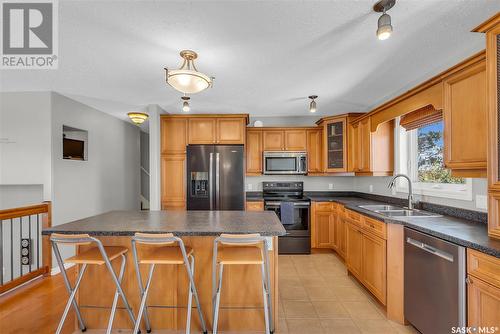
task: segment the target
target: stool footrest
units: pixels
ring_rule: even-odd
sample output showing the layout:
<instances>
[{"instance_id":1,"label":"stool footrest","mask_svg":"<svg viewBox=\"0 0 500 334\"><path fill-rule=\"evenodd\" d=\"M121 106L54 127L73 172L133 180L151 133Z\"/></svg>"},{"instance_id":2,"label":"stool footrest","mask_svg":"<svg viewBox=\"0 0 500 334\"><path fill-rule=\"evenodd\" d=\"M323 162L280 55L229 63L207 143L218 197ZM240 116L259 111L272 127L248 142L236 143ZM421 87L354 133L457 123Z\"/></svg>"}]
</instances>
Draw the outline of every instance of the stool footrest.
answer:
<instances>
[{"instance_id":1,"label":"stool footrest","mask_svg":"<svg viewBox=\"0 0 500 334\"><path fill-rule=\"evenodd\" d=\"M181 306L167 305L146 305L147 308L158 308L175 309L186 309L189 307L185 306ZM197 307L195 306L190 307L193 309L197 309Z\"/></svg>"},{"instance_id":2,"label":"stool footrest","mask_svg":"<svg viewBox=\"0 0 500 334\"><path fill-rule=\"evenodd\" d=\"M264 309L264 306L254 306L256 307L248 306L219 306L219 309L224 309L229 310L233 309L237 310L246 309Z\"/></svg>"}]
</instances>

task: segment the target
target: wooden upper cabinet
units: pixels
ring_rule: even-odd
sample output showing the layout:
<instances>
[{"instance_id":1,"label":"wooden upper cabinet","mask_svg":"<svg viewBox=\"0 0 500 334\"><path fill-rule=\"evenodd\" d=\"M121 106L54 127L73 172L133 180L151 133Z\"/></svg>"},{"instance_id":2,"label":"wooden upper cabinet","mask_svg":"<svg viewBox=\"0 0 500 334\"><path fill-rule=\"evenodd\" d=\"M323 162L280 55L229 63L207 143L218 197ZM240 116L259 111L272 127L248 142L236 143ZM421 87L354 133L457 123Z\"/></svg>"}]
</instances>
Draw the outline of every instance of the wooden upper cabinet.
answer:
<instances>
[{"instance_id":1,"label":"wooden upper cabinet","mask_svg":"<svg viewBox=\"0 0 500 334\"><path fill-rule=\"evenodd\" d=\"M347 164L348 164L347 168L348 172L355 172L359 170L358 155L358 139L359 123L349 123L348 126L348 146L347 150L348 158Z\"/></svg>"},{"instance_id":2,"label":"wooden upper cabinet","mask_svg":"<svg viewBox=\"0 0 500 334\"><path fill-rule=\"evenodd\" d=\"M459 71L450 75L443 80L444 90L444 154L446 167L451 169L453 175L463 177L486 177L487 159L487 107L486 78L486 64L484 55Z\"/></svg>"},{"instance_id":3,"label":"wooden upper cabinet","mask_svg":"<svg viewBox=\"0 0 500 334\"><path fill-rule=\"evenodd\" d=\"M306 130L302 129L294 129L292 130L285 130L284 132L285 146L285 150L290 151L306 151L307 147L307 143Z\"/></svg>"},{"instance_id":4,"label":"wooden upper cabinet","mask_svg":"<svg viewBox=\"0 0 500 334\"><path fill-rule=\"evenodd\" d=\"M188 144L216 144L217 128L217 122L216 118L192 117L194 118L189 118Z\"/></svg>"},{"instance_id":5,"label":"wooden upper cabinet","mask_svg":"<svg viewBox=\"0 0 500 334\"><path fill-rule=\"evenodd\" d=\"M308 166L308 173L319 173L323 172L322 161L323 163L322 155L322 151L323 133L321 128L317 129L309 129L306 131L307 141Z\"/></svg>"},{"instance_id":6,"label":"wooden upper cabinet","mask_svg":"<svg viewBox=\"0 0 500 334\"><path fill-rule=\"evenodd\" d=\"M187 140L187 134L188 118L173 118L161 117L161 154L182 154L186 152Z\"/></svg>"},{"instance_id":7,"label":"wooden upper cabinet","mask_svg":"<svg viewBox=\"0 0 500 334\"><path fill-rule=\"evenodd\" d=\"M499 129L500 105L498 101L500 97L500 57L498 57L500 50L500 12L473 30L475 32L486 33L486 78L487 100L487 114L488 118L487 129L487 162L488 190L488 236L495 238L500 239L500 171L499 167L500 163L499 158L500 144L498 140L500 134Z\"/></svg>"},{"instance_id":8,"label":"wooden upper cabinet","mask_svg":"<svg viewBox=\"0 0 500 334\"><path fill-rule=\"evenodd\" d=\"M246 171L247 175L258 174L262 174L262 166L263 138L263 134L261 129L253 128L248 128L246 136Z\"/></svg>"},{"instance_id":9,"label":"wooden upper cabinet","mask_svg":"<svg viewBox=\"0 0 500 334\"><path fill-rule=\"evenodd\" d=\"M245 144L245 136L246 124L245 119L241 118L217 118L217 136L216 140L217 144Z\"/></svg>"},{"instance_id":10,"label":"wooden upper cabinet","mask_svg":"<svg viewBox=\"0 0 500 334\"><path fill-rule=\"evenodd\" d=\"M161 183L162 181L161 198L161 202L185 202L185 181L186 177L185 172L185 165L186 157L185 153L180 155L174 155L162 156L161 161Z\"/></svg>"},{"instance_id":11,"label":"wooden upper cabinet","mask_svg":"<svg viewBox=\"0 0 500 334\"><path fill-rule=\"evenodd\" d=\"M353 169L356 175L377 176L392 175L394 170L394 122L393 120L380 124L375 132L371 132L371 117L366 117L353 124L355 131L354 148L352 148L354 152L354 157L352 161Z\"/></svg>"},{"instance_id":12,"label":"wooden upper cabinet","mask_svg":"<svg viewBox=\"0 0 500 334\"><path fill-rule=\"evenodd\" d=\"M282 130L271 130L265 129L267 130L263 130L263 150L266 151L278 151L285 150L285 146L284 131Z\"/></svg>"}]
</instances>

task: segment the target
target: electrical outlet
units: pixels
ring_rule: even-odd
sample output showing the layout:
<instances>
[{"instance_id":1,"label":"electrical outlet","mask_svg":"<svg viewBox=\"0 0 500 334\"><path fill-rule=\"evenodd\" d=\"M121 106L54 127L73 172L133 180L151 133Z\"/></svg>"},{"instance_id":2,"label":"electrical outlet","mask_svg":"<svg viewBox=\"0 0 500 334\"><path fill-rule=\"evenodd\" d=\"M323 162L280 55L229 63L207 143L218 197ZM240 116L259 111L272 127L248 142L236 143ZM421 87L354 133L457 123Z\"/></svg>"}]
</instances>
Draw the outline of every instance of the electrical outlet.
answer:
<instances>
[{"instance_id":1,"label":"electrical outlet","mask_svg":"<svg viewBox=\"0 0 500 334\"><path fill-rule=\"evenodd\" d=\"M483 209L487 210L487 196L485 195L476 195L476 208Z\"/></svg>"},{"instance_id":2,"label":"electrical outlet","mask_svg":"<svg viewBox=\"0 0 500 334\"><path fill-rule=\"evenodd\" d=\"M328 189L331 190L333 190L334 186L332 183L329 183L328 185Z\"/></svg>"},{"instance_id":3,"label":"electrical outlet","mask_svg":"<svg viewBox=\"0 0 500 334\"><path fill-rule=\"evenodd\" d=\"M253 191L253 184L249 183L248 185L247 183L247 189L251 191L252 189Z\"/></svg>"},{"instance_id":4,"label":"electrical outlet","mask_svg":"<svg viewBox=\"0 0 500 334\"><path fill-rule=\"evenodd\" d=\"M373 191L373 185L369 185L369 192L372 193Z\"/></svg>"},{"instance_id":5,"label":"electrical outlet","mask_svg":"<svg viewBox=\"0 0 500 334\"><path fill-rule=\"evenodd\" d=\"M394 187L392 187L391 190L392 195L396 195L397 193L396 188Z\"/></svg>"}]
</instances>

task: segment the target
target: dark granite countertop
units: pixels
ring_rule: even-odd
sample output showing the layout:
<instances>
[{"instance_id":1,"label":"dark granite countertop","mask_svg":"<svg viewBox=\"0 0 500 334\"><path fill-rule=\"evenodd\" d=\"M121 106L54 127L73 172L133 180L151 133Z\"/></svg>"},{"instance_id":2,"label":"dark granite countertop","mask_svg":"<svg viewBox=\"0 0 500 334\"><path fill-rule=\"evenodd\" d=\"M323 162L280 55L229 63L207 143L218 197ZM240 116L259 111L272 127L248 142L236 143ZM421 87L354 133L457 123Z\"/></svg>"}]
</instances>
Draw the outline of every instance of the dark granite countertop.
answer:
<instances>
[{"instance_id":1,"label":"dark granite countertop","mask_svg":"<svg viewBox=\"0 0 500 334\"><path fill-rule=\"evenodd\" d=\"M419 231L465 247L471 248L496 257L500 259L500 240L495 239L488 237L487 230L487 225L483 223L446 215L442 212L438 212L443 217L406 217L390 218L362 208L358 206L364 205L377 204L394 204L404 205L405 202L395 198L384 201L370 199L344 194L329 196L326 194L307 194L312 201L329 201L341 203L347 208L365 215L386 222L384 223L400 224ZM424 209L429 209L424 205Z\"/></svg>"},{"instance_id":2,"label":"dark granite countertop","mask_svg":"<svg viewBox=\"0 0 500 334\"><path fill-rule=\"evenodd\" d=\"M243 234L248 233L259 233L264 236L280 236L285 235L285 229L275 213L271 211L252 212L240 211L112 211L109 212L49 228L43 229L42 234L48 235L54 232L68 234L86 233L96 236L132 236L135 232L164 233L171 232L178 236L213 236L225 233Z\"/></svg>"}]
</instances>

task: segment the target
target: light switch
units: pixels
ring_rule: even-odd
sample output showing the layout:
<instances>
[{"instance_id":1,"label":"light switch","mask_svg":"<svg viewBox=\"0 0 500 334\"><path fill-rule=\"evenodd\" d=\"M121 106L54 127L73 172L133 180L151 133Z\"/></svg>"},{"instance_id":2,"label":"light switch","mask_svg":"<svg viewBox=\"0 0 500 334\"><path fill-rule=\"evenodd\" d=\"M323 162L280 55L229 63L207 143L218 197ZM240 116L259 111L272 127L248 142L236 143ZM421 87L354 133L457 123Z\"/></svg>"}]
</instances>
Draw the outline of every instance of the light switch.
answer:
<instances>
[{"instance_id":1,"label":"light switch","mask_svg":"<svg viewBox=\"0 0 500 334\"><path fill-rule=\"evenodd\" d=\"M487 210L487 196L485 195L476 195L476 208L483 209Z\"/></svg>"},{"instance_id":2,"label":"light switch","mask_svg":"<svg viewBox=\"0 0 500 334\"><path fill-rule=\"evenodd\" d=\"M249 183L248 185L247 183L247 189L249 190L253 190L253 184Z\"/></svg>"},{"instance_id":3,"label":"light switch","mask_svg":"<svg viewBox=\"0 0 500 334\"><path fill-rule=\"evenodd\" d=\"M369 192L372 193L373 191L373 185L369 185Z\"/></svg>"},{"instance_id":4,"label":"light switch","mask_svg":"<svg viewBox=\"0 0 500 334\"><path fill-rule=\"evenodd\" d=\"M332 183L329 183L328 185L328 189L331 190L333 190L334 186Z\"/></svg>"}]
</instances>

